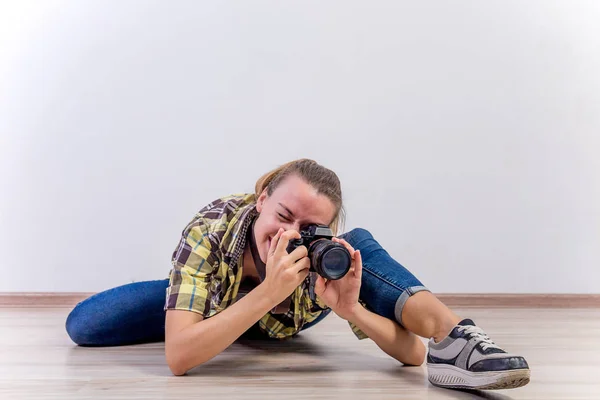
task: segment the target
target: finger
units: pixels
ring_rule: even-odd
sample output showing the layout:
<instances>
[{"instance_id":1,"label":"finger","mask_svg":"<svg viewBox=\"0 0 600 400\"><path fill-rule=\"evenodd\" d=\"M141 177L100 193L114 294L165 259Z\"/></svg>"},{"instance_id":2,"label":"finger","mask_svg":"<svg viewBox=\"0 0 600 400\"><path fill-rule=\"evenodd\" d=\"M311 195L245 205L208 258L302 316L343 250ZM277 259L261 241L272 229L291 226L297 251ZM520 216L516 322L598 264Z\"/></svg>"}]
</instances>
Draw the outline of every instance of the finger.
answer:
<instances>
[{"instance_id":1,"label":"finger","mask_svg":"<svg viewBox=\"0 0 600 400\"><path fill-rule=\"evenodd\" d=\"M290 253L288 257L295 262L307 256L308 254L308 249L304 246L299 246Z\"/></svg>"},{"instance_id":2,"label":"finger","mask_svg":"<svg viewBox=\"0 0 600 400\"><path fill-rule=\"evenodd\" d=\"M278 242L277 246L275 250L275 254L286 255L288 254L286 250L288 246L290 240L296 238L300 238L300 234L297 231L293 230L289 230L282 233Z\"/></svg>"},{"instance_id":3,"label":"finger","mask_svg":"<svg viewBox=\"0 0 600 400\"><path fill-rule=\"evenodd\" d=\"M309 269L307 268L300 271L299 274L300 280L299 278L299 283L305 280L306 280L307 277L309 273Z\"/></svg>"},{"instance_id":4,"label":"finger","mask_svg":"<svg viewBox=\"0 0 600 400\"><path fill-rule=\"evenodd\" d=\"M293 270L291 270L297 274L297 276L298 280L297 281L299 285L303 280L305 280L309 273L310 263L310 262L307 257L302 259L293 265Z\"/></svg>"},{"instance_id":5,"label":"finger","mask_svg":"<svg viewBox=\"0 0 600 400\"><path fill-rule=\"evenodd\" d=\"M293 266L291 267L293 272L299 273L304 270L308 271L310 268L310 261L306 256L298 261L291 265Z\"/></svg>"},{"instance_id":6,"label":"finger","mask_svg":"<svg viewBox=\"0 0 600 400\"><path fill-rule=\"evenodd\" d=\"M320 297L322 297L322 295L324 292L326 287L326 283L325 279L321 276L319 275L315 284L315 293Z\"/></svg>"},{"instance_id":7,"label":"finger","mask_svg":"<svg viewBox=\"0 0 600 400\"><path fill-rule=\"evenodd\" d=\"M355 265L354 276L359 279L363 278L362 277L362 256L359 249L355 253Z\"/></svg>"},{"instance_id":8,"label":"finger","mask_svg":"<svg viewBox=\"0 0 600 400\"><path fill-rule=\"evenodd\" d=\"M269 252L269 256L273 256L277 247L277 245L281 236L281 235L284 231L283 228L280 228L277 233L273 238L270 245Z\"/></svg>"},{"instance_id":9,"label":"finger","mask_svg":"<svg viewBox=\"0 0 600 400\"><path fill-rule=\"evenodd\" d=\"M350 253L352 257L353 259L354 257L354 253L355 251L353 247L347 242L343 239L337 238L333 238L337 240L335 241L343 245Z\"/></svg>"}]
</instances>

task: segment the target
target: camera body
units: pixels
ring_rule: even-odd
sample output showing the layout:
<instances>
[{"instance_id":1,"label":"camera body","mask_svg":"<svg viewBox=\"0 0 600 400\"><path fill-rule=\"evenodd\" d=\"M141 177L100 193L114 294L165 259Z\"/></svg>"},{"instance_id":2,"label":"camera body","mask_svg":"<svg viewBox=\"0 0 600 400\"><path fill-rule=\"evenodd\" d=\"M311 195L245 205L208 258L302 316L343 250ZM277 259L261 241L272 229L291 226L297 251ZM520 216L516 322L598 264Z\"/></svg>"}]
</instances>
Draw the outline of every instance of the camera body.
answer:
<instances>
[{"instance_id":1,"label":"camera body","mask_svg":"<svg viewBox=\"0 0 600 400\"><path fill-rule=\"evenodd\" d=\"M310 271L314 271L325 278L331 280L339 279L346 275L351 266L351 257L349 251L342 245L332 241L334 235L331 229L327 225L308 224L300 227L300 239L291 239L286 249L289 254L298 247L303 246L307 247L310 264Z\"/></svg>"}]
</instances>

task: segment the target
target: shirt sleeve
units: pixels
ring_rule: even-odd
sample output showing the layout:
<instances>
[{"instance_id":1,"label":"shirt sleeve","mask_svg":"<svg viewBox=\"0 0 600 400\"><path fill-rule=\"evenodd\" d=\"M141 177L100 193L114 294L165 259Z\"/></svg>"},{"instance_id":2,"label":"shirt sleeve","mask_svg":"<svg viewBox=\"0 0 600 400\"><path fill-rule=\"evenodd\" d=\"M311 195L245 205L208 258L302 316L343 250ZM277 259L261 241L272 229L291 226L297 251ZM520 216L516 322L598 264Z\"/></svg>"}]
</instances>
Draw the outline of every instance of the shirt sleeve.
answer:
<instances>
[{"instance_id":1,"label":"shirt sleeve","mask_svg":"<svg viewBox=\"0 0 600 400\"><path fill-rule=\"evenodd\" d=\"M368 336L354 324L350 322L349 323L350 327L355 335L359 340L362 340L368 338Z\"/></svg>"},{"instance_id":2,"label":"shirt sleeve","mask_svg":"<svg viewBox=\"0 0 600 400\"><path fill-rule=\"evenodd\" d=\"M181 239L173 254L172 261L172 267L169 278L169 285L166 292L165 310L183 310L195 312L205 317L209 315L211 308L211 281L219 261L214 253L214 244L211 242L207 224L201 219L186 227Z\"/></svg>"},{"instance_id":3,"label":"shirt sleeve","mask_svg":"<svg viewBox=\"0 0 600 400\"><path fill-rule=\"evenodd\" d=\"M359 327L354 324L348 321L350 327L353 332L358 339L361 340L368 338L369 338ZM364 307L368 309L368 308L365 302L360 299L359 298L359 303Z\"/></svg>"}]
</instances>

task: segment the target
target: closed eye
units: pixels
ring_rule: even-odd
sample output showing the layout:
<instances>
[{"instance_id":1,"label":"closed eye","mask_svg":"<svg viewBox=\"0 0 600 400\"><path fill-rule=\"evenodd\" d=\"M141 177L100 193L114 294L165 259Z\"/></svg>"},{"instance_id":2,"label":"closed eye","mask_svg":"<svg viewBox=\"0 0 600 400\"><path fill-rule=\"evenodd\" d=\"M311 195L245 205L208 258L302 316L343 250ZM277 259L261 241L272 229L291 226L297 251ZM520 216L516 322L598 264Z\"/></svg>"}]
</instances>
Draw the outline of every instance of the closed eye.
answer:
<instances>
[{"instance_id":1,"label":"closed eye","mask_svg":"<svg viewBox=\"0 0 600 400\"><path fill-rule=\"evenodd\" d=\"M291 220L282 214L280 213L278 213L279 217L284 221L287 222L291 222Z\"/></svg>"}]
</instances>

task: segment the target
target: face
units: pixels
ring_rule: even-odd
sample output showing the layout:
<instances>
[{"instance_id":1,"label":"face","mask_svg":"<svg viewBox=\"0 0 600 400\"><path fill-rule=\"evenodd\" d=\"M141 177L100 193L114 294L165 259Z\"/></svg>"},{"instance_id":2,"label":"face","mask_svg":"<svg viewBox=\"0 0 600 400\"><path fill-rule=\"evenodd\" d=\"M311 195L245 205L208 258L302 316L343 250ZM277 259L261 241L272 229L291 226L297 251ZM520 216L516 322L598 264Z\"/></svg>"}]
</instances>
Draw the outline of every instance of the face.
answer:
<instances>
[{"instance_id":1,"label":"face","mask_svg":"<svg viewBox=\"0 0 600 400\"><path fill-rule=\"evenodd\" d=\"M257 200L257 211L260 213L255 223L254 232L260 257L266 264L268 251L272 239L277 233L280 228L299 231L300 225L313 224L329 225L335 217L335 206L329 198L317 192L312 186L299 177L292 175L279 184L271 196L264 191Z\"/></svg>"}]
</instances>

